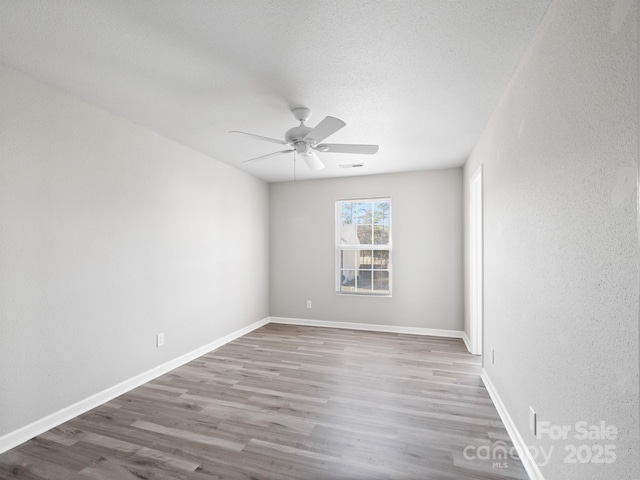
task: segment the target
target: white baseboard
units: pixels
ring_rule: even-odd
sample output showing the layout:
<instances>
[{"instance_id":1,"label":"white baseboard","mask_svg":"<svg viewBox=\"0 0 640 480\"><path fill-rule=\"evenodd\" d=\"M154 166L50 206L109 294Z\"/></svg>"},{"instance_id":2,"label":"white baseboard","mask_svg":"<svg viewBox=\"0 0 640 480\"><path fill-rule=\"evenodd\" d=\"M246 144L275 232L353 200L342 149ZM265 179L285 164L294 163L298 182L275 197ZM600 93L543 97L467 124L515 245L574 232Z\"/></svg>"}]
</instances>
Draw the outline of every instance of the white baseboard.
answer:
<instances>
[{"instance_id":1,"label":"white baseboard","mask_svg":"<svg viewBox=\"0 0 640 480\"><path fill-rule=\"evenodd\" d=\"M467 335L466 332L467 331L462 331L462 338L469 353L472 353L471 344L470 340Z\"/></svg>"},{"instance_id":2,"label":"white baseboard","mask_svg":"<svg viewBox=\"0 0 640 480\"><path fill-rule=\"evenodd\" d=\"M481 378L497 410L502 421L506 428L507 432L530 479L531 480L545 480L526 443L514 423L489 377L485 369L483 367Z\"/></svg>"},{"instance_id":3,"label":"white baseboard","mask_svg":"<svg viewBox=\"0 0 640 480\"><path fill-rule=\"evenodd\" d=\"M210 343L136 376L102 391L23 427L0 437L0 454L21 444L32 438L121 395L168 372L228 343L270 322L268 317L240 329Z\"/></svg>"},{"instance_id":4,"label":"white baseboard","mask_svg":"<svg viewBox=\"0 0 640 480\"><path fill-rule=\"evenodd\" d=\"M395 333L434 336L456 338L463 338L463 332L456 330L435 329L416 327L409 327L388 325L368 324L330 321L293 318L275 317L270 317L270 323L333 328Z\"/></svg>"}]
</instances>

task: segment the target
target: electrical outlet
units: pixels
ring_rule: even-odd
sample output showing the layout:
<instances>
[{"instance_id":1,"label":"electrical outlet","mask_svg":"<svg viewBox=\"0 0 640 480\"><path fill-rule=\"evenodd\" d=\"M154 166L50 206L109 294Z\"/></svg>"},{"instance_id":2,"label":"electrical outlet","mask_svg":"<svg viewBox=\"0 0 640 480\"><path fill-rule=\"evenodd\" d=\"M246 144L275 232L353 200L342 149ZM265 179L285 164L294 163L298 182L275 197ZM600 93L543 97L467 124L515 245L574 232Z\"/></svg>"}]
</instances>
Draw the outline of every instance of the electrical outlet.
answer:
<instances>
[{"instance_id":1,"label":"electrical outlet","mask_svg":"<svg viewBox=\"0 0 640 480\"><path fill-rule=\"evenodd\" d=\"M311 309L312 307L312 302L311 300L307 300L306 305L308 309Z\"/></svg>"},{"instance_id":2,"label":"electrical outlet","mask_svg":"<svg viewBox=\"0 0 640 480\"><path fill-rule=\"evenodd\" d=\"M164 334L165 333L158 333L156 336L156 345L157 347L161 347L163 346L165 341Z\"/></svg>"},{"instance_id":3,"label":"electrical outlet","mask_svg":"<svg viewBox=\"0 0 640 480\"><path fill-rule=\"evenodd\" d=\"M537 437L537 415L533 408L530 405L529 410L529 414L530 428L534 436Z\"/></svg>"}]
</instances>

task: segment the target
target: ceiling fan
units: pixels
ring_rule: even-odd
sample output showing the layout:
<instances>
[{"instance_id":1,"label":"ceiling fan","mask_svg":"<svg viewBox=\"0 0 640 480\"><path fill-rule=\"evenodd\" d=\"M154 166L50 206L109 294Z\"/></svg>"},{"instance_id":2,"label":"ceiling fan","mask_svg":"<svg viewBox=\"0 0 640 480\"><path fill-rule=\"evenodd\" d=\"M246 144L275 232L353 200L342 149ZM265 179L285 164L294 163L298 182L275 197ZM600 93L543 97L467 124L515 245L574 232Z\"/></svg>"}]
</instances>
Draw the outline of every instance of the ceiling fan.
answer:
<instances>
[{"instance_id":1,"label":"ceiling fan","mask_svg":"<svg viewBox=\"0 0 640 480\"><path fill-rule=\"evenodd\" d=\"M285 133L284 141L259 135L238 131L232 131L228 132L250 136L261 140L288 146L287 149L243 161L243 163L266 159L294 151L301 156L309 168L313 170L322 170L325 166L315 152L324 152L358 154L375 154L379 149L378 145L346 144L336 144L320 143L326 138L333 134L346 125L343 121L331 116L326 117L314 128L308 127L303 124L311 115L310 109L301 107L292 110L294 117L300 121L300 125L290 129Z\"/></svg>"}]
</instances>

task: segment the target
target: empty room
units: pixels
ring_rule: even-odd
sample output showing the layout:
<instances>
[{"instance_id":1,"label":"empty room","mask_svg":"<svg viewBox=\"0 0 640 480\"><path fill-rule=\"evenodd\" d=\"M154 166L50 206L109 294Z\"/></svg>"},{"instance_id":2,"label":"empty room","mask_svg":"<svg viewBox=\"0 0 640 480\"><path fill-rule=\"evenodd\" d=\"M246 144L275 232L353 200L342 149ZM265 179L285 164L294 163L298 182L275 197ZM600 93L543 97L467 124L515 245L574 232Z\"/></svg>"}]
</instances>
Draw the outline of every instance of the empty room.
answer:
<instances>
[{"instance_id":1,"label":"empty room","mask_svg":"<svg viewBox=\"0 0 640 480\"><path fill-rule=\"evenodd\" d=\"M0 479L58 480L343 479L613 480L640 478L640 314L638 0L1 0L0 5Z\"/></svg>"}]
</instances>

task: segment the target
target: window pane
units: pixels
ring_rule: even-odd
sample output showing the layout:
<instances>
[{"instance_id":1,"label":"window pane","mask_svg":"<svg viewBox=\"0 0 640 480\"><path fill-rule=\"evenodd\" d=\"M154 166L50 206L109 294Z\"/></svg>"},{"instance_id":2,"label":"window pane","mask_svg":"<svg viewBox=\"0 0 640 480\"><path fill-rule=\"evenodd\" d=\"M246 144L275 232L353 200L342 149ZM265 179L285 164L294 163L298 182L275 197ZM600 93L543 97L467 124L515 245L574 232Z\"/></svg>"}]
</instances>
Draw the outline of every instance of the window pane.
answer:
<instances>
[{"instance_id":1,"label":"window pane","mask_svg":"<svg viewBox=\"0 0 640 480\"><path fill-rule=\"evenodd\" d=\"M373 236L374 244L379 245L387 245L389 242L389 226L376 225L372 228L374 228L374 234Z\"/></svg>"},{"instance_id":2,"label":"window pane","mask_svg":"<svg viewBox=\"0 0 640 480\"><path fill-rule=\"evenodd\" d=\"M360 243L358 236L357 229L358 228L356 225L349 224L345 225L341 225L340 232L340 244L347 244L356 245Z\"/></svg>"},{"instance_id":3,"label":"window pane","mask_svg":"<svg viewBox=\"0 0 640 480\"><path fill-rule=\"evenodd\" d=\"M359 202L355 203L356 207L356 223L361 224L372 224L372 208L373 204L370 202Z\"/></svg>"},{"instance_id":4,"label":"window pane","mask_svg":"<svg viewBox=\"0 0 640 480\"><path fill-rule=\"evenodd\" d=\"M341 217L340 222L343 224L350 224L354 223L354 214L355 204L351 203L343 202L341 208Z\"/></svg>"},{"instance_id":5,"label":"window pane","mask_svg":"<svg viewBox=\"0 0 640 480\"><path fill-rule=\"evenodd\" d=\"M389 289L389 271L373 271L373 290L377 293L388 293Z\"/></svg>"},{"instance_id":6,"label":"window pane","mask_svg":"<svg viewBox=\"0 0 640 480\"><path fill-rule=\"evenodd\" d=\"M346 250L341 252L341 261L340 270L355 270L358 266L358 258L359 250Z\"/></svg>"},{"instance_id":7,"label":"window pane","mask_svg":"<svg viewBox=\"0 0 640 480\"><path fill-rule=\"evenodd\" d=\"M354 270L342 270L342 282L340 286L340 292L345 293L372 293L373 279L373 275L382 272L375 272L368 270L352 271ZM387 293L386 291L381 293Z\"/></svg>"},{"instance_id":8,"label":"window pane","mask_svg":"<svg viewBox=\"0 0 640 480\"><path fill-rule=\"evenodd\" d=\"M383 202L376 202L374 205L374 223L377 224L389 225L390 211L390 204L387 200Z\"/></svg>"},{"instance_id":9,"label":"window pane","mask_svg":"<svg viewBox=\"0 0 640 480\"><path fill-rule=\"evenodd\" d=\"M368 293L372 288L372 276L373 272L369 270L360 270L358 275L357 290L359 292L364 292Z\"/></svg>"},{"instance_id":10,"label":"window pane","mask_svg":"<svg viewBox=\"0 0 640 480\"><path fill-rule=\"evenodd\" d=\"M340 288L340 293L355 293L355 286L351 285L341 285Z\"/></svg>"},{"instance_id":11,"label":"window pane","mask_svg":"<svg viewBox=\"0 0 640 480\"><path fill-rule=\"evenodd\" d=\"M373 266L374 269L389 269L389 252L385 250L379 250L373 252L373 257L374 261Z\"/></svg>"},{"instance_id":12,"label":"window pane","mask_svg":"<svg viewBox=\"0 0 640 480\"><path fill-rule=\"evenodd\" d=\"M372 269L372 265L373 253L371 250L360 250L360 261L359 268L368 270Z\"/></svg>"},{"instance_id":13,"label":"window pane","mask_svg":"<svg viewBox=\"0 0 640 480\"><path fill-rule=\"evenodd\" d=\"M344 287L355 287L356 272L355 270L341 270L341 286ZM343 289L342 287L341 290Z\"/></svg>"},{"instance_id":14,"label":"window pane","mask_svg":"<svg viewBox=\"0 0 640 480\"><path fill-rule=\"evenodd\" d=\"M360 244L372 245L372 225L357 225L357 235Z\"/></svg>"}]
</instances>

